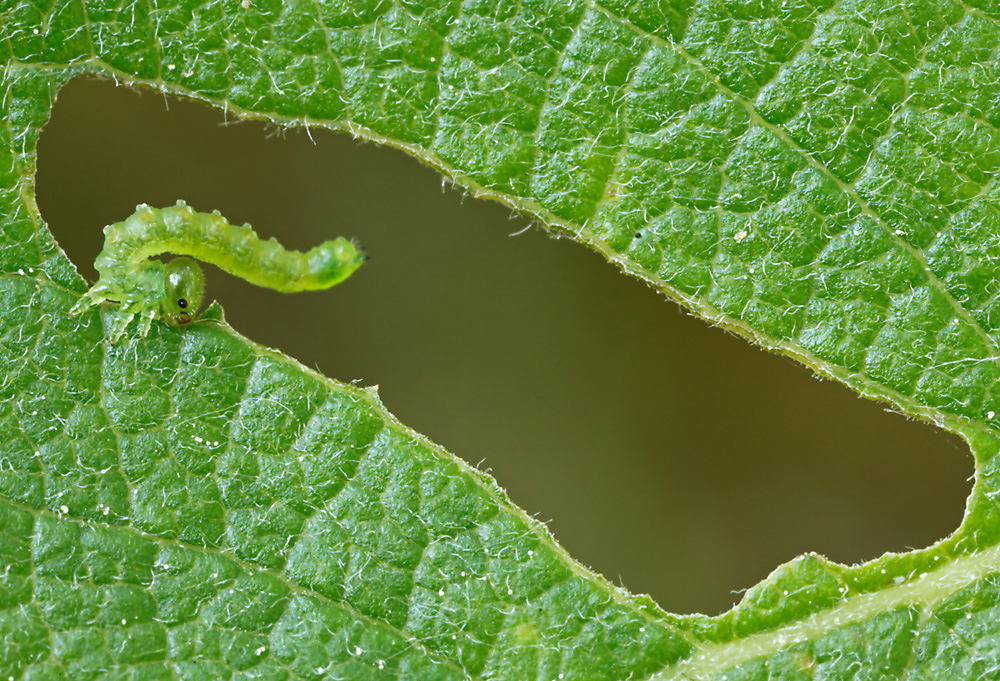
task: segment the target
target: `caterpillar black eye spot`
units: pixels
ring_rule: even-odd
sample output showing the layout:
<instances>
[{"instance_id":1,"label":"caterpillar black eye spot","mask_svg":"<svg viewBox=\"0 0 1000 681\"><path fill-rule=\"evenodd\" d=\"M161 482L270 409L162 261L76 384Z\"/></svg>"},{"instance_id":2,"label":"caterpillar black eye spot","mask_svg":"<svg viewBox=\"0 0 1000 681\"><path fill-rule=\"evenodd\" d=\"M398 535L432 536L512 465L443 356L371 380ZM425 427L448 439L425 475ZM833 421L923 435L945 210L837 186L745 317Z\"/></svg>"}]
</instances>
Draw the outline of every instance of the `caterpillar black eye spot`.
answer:
<instances>
[{"instance_id":1,"label":"caterpillar black eye spot","mask_svg":"<svg viewBox=\"0 0 1000 681\"><path fill-rule=\"evenodd\" d=\"M163 288L162 297L159 307L160 317L170 324L177 326L189 323L201 305L204 293L203 273L196 262L188 258L182 257L170 261L163 268Z\"/></svg>"},{"instance_id":2,"label":"caterpillar black eye spot","mask_svg":"<svg viewBox=\"0 0 1000 681\"><path fill-rule=\"evenodd\" d=\"M641 232L637 232L634 234L634 238L638 239L642 238L642 234Z\"/></svg>"}]
</instances>

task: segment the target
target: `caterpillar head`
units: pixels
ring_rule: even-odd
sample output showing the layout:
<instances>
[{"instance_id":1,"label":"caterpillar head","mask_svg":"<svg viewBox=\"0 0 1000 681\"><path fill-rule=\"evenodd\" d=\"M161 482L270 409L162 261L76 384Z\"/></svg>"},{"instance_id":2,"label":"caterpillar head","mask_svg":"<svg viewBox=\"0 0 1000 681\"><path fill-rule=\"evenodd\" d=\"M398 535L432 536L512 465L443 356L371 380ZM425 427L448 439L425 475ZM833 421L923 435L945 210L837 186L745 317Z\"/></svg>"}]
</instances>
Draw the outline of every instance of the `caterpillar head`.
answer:
<instances>
[{"instance_id":1,"label":"caterpillar head","mask_svg":"<svg viewBox=\"0 0 1000 681\"><path fill-rule=\"evenodd\" d=\"M201 307L204 296L204 282L202 270L194 260L184 257L180 257L167 262L164 271L164 296L161 303L160 313L163 320L174 326L179 326L190 322Z\"/></svg>"}]
</instances>

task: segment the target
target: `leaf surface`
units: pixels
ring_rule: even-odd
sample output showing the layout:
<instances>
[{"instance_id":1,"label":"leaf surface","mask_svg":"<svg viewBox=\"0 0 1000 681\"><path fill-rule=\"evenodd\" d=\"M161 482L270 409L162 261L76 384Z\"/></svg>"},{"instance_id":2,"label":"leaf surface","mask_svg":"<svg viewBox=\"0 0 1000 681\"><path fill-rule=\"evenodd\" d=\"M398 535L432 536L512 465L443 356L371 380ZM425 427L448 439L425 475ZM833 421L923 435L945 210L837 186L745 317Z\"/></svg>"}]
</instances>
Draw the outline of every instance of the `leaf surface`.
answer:
<instances>
[{"instance_id":1,"label":"leaf surface","mask_svg":"<svg viewBox=\"0 0 1000 681\"><path fill-rule=\"evenodd\" d=\"M0 6L3 126L0 130L0 367L0 670L10 678L319 679L330 678L661 679L988 679L1000 677L998 472L998 166L1000 162L1000 12L991 3L522 2L131 2L11 2ZM501 200L574 237L705 317L873 397L965 436L976 458L976 481L962 528L934 547L846 568L811 554L780 567L733 610L717 618L671 616L607 583L575 563L489 479L395 422L372 393L330 381L235 334L214 310L201 323L110 346L103 330L114 310L72 319L65 314L87 287L45 229L33 198L35 145L60 86L86 72L204 100L242 116L343 130L410 151L476 194Z\"/></svg>"}]
</instances>

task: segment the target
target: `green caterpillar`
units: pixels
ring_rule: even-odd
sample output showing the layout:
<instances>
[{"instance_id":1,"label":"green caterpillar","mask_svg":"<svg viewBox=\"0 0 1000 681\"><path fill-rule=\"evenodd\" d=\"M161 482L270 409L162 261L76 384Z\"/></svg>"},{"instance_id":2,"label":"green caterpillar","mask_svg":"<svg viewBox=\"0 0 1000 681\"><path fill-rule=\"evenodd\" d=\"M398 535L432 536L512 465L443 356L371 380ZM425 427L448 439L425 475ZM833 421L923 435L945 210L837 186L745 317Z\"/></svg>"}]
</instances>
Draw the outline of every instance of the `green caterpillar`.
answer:
<instances>
[{"instance_id":1,"label":"green caterpillar","mask_svg":"<svg viewBox=\"0 0 1000 681\"><path fill-rule=\"evenodd\" d=\"M149 257L167 253L198 258L257 285L283 292L293 292L324 289L342 282L368 258L351 242L341 237L321 244L305 253L287 250L274 239L261 240L249 225L233 226L218 212L198 213L179 200L175 206L159 209L143 204L126 220L104 227L105 245L94 263L100 277L69 313L76 315L103 301L118 302L121 308L114 320L109 334L112 344L118 341L133 318L139 316L139 334L144 338L156 317L175 327L190 322L198 312L204 298L204 281L201 267L188 257L179 257L166 263Z\"/></svg>"}]
</instances>

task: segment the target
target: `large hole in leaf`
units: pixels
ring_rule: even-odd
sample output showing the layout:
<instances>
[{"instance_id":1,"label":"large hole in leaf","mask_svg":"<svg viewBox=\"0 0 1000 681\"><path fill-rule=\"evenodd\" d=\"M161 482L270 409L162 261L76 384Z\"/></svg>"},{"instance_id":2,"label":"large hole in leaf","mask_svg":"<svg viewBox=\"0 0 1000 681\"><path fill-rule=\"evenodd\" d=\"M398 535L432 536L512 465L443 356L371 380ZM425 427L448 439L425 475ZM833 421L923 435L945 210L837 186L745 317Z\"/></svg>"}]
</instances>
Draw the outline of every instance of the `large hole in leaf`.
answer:
<instances>
[{"instance_id":1,"label":"large hole in leaf","mask_svg":"<svg viewBox=\"0 0 1000 681\"><path fill-rule=\"evenodd\" d=\"M115 87L111 82L80 79L64 88L40 143L38 202L56 237L85 276L92 281L104 223L125 219L139 202L165 206L182 197L199 210L219 209L234 222L250 221L262 236L276 235L289 247L304 249L337 234L358 238L373 258L352 279L327 292L284 296L212 271L208 296L222 301L229 323L251 338L279 349L334 378L380 386L381 399L402 421L466 459L491 470L515 502L546 521L574 557L635 592L648 592L670 612L722 612L778 564L808 550L853 563L932 543L958 527L969 485L971 459L961 441L863 400L837 384L815 380L808 370L686 315L646 286L623 275L587 249L549 236L498 204L467 199L457 190L442 191L439 175L405 155L322 130L281 132L257 122L238 123L200 104Z\"/></svg>"}]
</instances>

